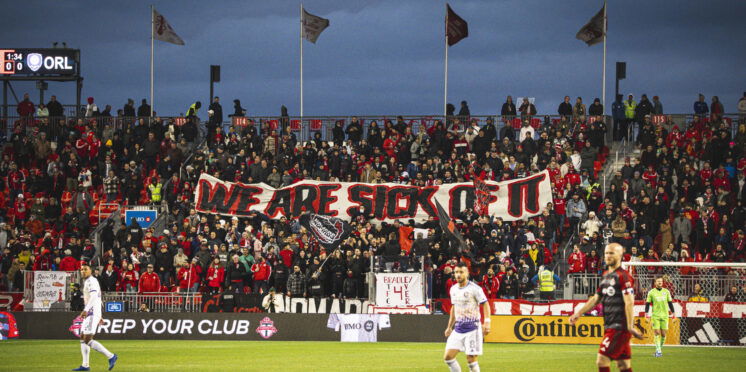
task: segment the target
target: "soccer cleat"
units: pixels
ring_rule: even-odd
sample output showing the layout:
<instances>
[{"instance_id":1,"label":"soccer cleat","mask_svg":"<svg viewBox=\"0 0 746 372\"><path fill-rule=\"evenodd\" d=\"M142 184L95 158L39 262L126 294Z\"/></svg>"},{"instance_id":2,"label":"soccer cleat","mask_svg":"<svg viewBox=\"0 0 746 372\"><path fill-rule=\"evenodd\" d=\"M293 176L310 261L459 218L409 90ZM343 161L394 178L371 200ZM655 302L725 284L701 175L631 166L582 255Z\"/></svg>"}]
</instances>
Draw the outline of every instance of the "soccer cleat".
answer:
<instances>
[{"instance_id":1,"label":"soccer cleat","mask_svg":"<svg viewBox=\"0 0 746 372\"><path fill-rule=\"evenodd\" d=\"M654 353L654 357L661 357L662 355L662 353L657 351Z\"/></svg>"},{"instance_id":2,"label":"soccer cleat","mask_svg":"<svg viewBox=\"0 0 746 372\"><path fill-rule=\"evenodd\" d=\"M114 354L109 360L109 370L112 370L114 367L118 359L118 355L116 354Z\"/></svg>"},{"instance_id":3,"label":"soccer cleat","mask_svg":"<svg viewBox=\"0 0 746 372\"><path fill-rule=\"evenodd\" d=\"M81 366L75 369L72 369L72 371L90 371L90 368L89 367L85 367Z\"/></svg>"}]
</instances>

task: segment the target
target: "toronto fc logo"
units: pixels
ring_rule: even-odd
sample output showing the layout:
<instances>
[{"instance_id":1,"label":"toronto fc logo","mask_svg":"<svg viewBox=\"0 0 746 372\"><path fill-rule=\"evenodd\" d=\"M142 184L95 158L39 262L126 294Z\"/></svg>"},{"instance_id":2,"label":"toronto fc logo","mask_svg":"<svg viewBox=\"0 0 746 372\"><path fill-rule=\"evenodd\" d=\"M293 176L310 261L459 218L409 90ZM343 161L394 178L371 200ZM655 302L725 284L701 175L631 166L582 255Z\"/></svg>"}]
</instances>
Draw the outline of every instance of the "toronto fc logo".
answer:
<instances>
[{"instance_id":1,"label":"toronto fc logo","mask_svg":"<svg viewBox=\"0 0 746 372\"><path fill-rule=\"evenodd\" d=\"M259 335L265 339L271 338L278 330L274 326L274 322L268 317L264 317L259 323L259 327L257 327L256 331Z\"/></svg>"}]
</instances>

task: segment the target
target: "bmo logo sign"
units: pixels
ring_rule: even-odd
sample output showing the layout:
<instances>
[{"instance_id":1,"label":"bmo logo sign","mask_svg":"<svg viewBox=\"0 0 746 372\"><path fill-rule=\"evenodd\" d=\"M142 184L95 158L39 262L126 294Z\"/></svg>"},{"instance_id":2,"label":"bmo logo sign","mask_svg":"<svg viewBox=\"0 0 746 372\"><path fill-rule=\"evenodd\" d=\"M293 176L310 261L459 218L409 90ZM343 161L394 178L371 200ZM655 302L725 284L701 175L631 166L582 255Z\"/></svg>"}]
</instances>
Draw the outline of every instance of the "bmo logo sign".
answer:
<instances>
[{"instance_id":1,"label":"bmo logo sign","mask_svg":"<svg viewBox=\"0 0 746 372\"><path fill-rule=\"evenodd\" d=\"M151 226L153 222L157 219L157 210L127 210L125 213L125 218L127 226L132 225L133 219L139 224L141 228L147 228Z\"/></svg>"}]
</instances>

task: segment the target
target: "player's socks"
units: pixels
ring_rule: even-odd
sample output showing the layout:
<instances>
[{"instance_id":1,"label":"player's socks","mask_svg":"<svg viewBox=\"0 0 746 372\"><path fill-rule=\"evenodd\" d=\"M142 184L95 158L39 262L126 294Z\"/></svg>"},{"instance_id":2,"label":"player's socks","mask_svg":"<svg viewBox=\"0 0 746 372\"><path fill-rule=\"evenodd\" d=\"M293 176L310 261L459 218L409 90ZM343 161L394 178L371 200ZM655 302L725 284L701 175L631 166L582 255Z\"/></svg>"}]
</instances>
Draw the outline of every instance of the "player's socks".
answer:
<instances>
[{"instance_id":1,"label":"player's socks","mask_svg":"<svg viewBox=\"0 0 746 372\"><path fill-rule=\"evenodd\" d=\"M474 362L472 363L468 363L468 365L470 372L480 372L480 368L478 362Z\"/></svg>"},{"instance_id":2,"label":"player's socks","mask_svg":"<svg viewBox=\"0 0 746 372\"><path fill-rule=\"evenodd\" d=\"M598 371L601 372L610 372L610 367L606 366L608 367L598 367Z\"/></svg>"},{"instance_id":3,"label":"player's socks","mask_svg":"<svg viewBox=\"0 0 746 372\"><path fill-rule=\"evenodd\" d=\"M654 343L656 348L656 352L660 352L660 337L659 335L655 335L654 338Z\"/></svg>"},{"instance_id":4,"label":"player's socks","mask_svg":"<svg viewBox=\"0 0 746 372\"><path fill-rule=\"evenodd\" d=\"M91 340L88 345L94 350L105 355L107 359L111 358L114 354L109 351L101 344L94 340Z\"/></svg>"},{"instance_id":5,"label":"player's socks","mask_svg":"<svg viewBox=\"0 0 746 372\"><path fill-rule=\"evenodd\" d=\"M90 347L84 342L82 341L80 342L81 346L82 362L81 366L84 367L89 367L89 361Z\"/></svg>"},{"instance_id":6,"label":"player's socks","mask_svg":"<svg viewBox=\"0 0 746 372\"><path fill-rule=\"evenodd\" d=\"M665 334L661 336L660 344L660 348L661 350L664 344L665 344L665 340L666 338Z\"/></svg>"},{"instance_id":7,"label":"player's socks","mask_svg":"<svg viewBox=\"0 0 746 372\"><path fill-rule=\"evenodd\" d=\"M461 368L456 359L455 358L450 360L445 360L445 362L448 366L451 372L461 372Z\"/></svg>"}]
</instances>

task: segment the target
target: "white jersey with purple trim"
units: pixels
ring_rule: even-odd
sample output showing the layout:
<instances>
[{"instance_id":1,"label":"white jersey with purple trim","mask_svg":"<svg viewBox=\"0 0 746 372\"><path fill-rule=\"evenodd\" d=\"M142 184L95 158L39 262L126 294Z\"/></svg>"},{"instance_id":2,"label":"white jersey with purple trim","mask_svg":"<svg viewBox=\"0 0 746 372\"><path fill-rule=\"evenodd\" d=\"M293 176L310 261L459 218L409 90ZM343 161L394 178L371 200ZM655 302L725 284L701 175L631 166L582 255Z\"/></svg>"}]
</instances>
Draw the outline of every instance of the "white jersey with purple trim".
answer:
<instances>
[{"instance_id":1,"label":"white jersey with purple trim","mask_svg":"<svg viewBox=\"0 0 746 372\"><path fill-rule=\"evenodd\" d=\"M458 284L453 285L450 289L450 295L452 306L451 312L454 312L455 322L454 330L459 333L464 333L472 331L479 328L481 321L479 306L488 300L487 299L481 287L473 282L469 281L463 288Z\"/></svg>"},{"instance_id":2,"label":"white jersey with purple trim","mask_svg":"<svg viewBox=\"0 0 746 372\"><path fill-rule=\"evenodd\" d=\"M102 295L100 287L98 280L95 277L91 276L84 281L83 291L84 299L85 306L84 311L86 311L88 315L93 315L101 317L102 309Z\"/></svg>"}]
</instances>

